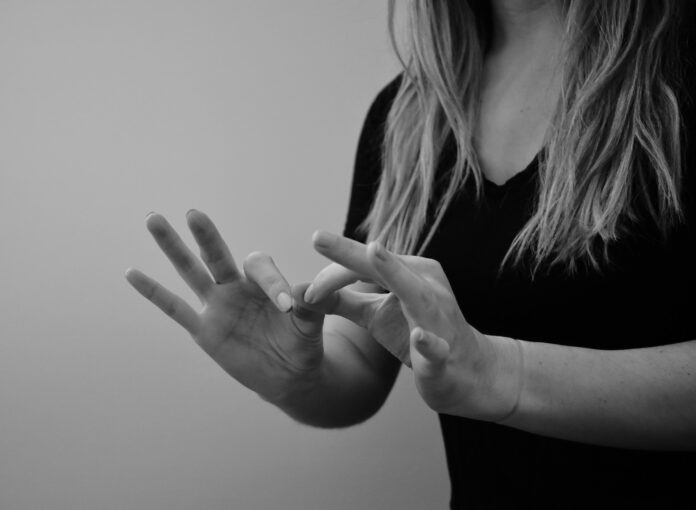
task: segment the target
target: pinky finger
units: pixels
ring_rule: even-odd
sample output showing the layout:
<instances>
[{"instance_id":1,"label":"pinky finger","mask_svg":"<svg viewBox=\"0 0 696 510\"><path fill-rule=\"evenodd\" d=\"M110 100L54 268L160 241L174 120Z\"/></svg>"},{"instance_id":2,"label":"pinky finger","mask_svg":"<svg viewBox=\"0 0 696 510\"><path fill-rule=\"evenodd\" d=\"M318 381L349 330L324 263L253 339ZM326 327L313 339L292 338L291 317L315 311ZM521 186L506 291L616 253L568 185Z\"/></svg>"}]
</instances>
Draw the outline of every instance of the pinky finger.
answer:
<instances>
[{"instance_id":1,"label":"pinky finger","mask_svg":"<svg viewBox=\"0 0 696 510\"><path fill-rule=\"evenodd\" d=\"M137 269L128 269L125 274L127 281L143 296L159 308L166 314L188 331L193 336L198 326L198 315L187 302L161 285L157 282Z\"/></svg>"},{"instance_id":2,"label":"pinky finger","mask_svg":"<svg viewBox=\"0 0 696 510\"><path fill-rule=\"evenodd\" d=\"M447 341L429 331L424 330L419 327L415 327L411 332L410 338L412 349L420 356L412 356L412 361L414 369L418 369L424 376L435 376L439 375L444 371L450 352L450 348Z\"/></svg>"}]
</instances>

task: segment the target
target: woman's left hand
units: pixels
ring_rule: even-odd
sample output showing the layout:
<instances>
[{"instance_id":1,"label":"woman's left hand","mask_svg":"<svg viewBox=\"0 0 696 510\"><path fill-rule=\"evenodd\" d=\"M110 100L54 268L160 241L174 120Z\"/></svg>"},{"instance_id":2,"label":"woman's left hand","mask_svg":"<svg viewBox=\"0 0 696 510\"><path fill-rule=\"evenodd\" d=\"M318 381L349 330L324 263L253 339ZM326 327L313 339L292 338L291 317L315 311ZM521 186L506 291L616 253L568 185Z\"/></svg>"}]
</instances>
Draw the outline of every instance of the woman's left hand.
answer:
<instances>
[{"instance_id":1,"label":"woman's left hand","mask_svg":"<svg viewBox=\"0 0 696 510\"><path fill-rule=\"evenodd\" d=\"M396 255L374 242L367 245L325 232L317 232L313 238L315 249L335 263L328 266L317 275L305 297L306 302L320 303L341 287L359 280L375 282L397 297L410 331L410 338L387 339L393 346L393 342L406 342L418 390L427 404L437 412L499 422L513 411L519 394L519 374L521 369L517 342L501 337L484 335L468 324L458 305L446 275L437 261L420 257ZM366 295L365 300L375 299ZM382 343L386 339L375 338Z\"/></svg>"}]
</instances>

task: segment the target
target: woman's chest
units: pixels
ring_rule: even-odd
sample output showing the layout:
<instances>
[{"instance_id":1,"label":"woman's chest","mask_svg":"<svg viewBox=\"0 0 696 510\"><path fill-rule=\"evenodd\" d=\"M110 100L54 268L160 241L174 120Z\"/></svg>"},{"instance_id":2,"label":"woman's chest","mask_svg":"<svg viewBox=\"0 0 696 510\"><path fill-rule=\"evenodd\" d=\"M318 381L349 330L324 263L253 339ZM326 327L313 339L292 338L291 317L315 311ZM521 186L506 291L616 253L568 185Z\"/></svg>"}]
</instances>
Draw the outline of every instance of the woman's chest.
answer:
<instances>
[{"instance_id":1,"label":"woman's chest","mask_svg":"<svg viewBox=\"0 0 696 510\"><path fill-rule=\"evenodd\" d=\"M517 76L511 78L486 67L484 71L484 75L474 135L474 143L479 163L484 174L488 180L499 185L505 182L528 164L542 148L549 127L560 83L549 73L543 76L536 74Z\"/></svg>"},{"instance_id":2,"label":"woman's chest","mask_svg":"<svg viewBox=\"0 0 696 510\"><path fill-rule=\"evenodd\" d=\"M483 333L540 341L597 348L614 349L644 346L696 338L696 320L691 311L693 290L696 286L696 275L689 258L695 254L693 243L673 241L662 243L652 240L633 238L615 244L611 250L613 265L598 271L586 268L569 275L565 267L556 266L547 272L545 266L532 278L528 266L507 266L499 273L500 265L516 235L529 218L532 182L526 182L499 195L489 205L475 206L472 201L461 197L453 203L425 254L440 261L451 284L458 302L467 320Z\"/></svg>"}]
</instances>

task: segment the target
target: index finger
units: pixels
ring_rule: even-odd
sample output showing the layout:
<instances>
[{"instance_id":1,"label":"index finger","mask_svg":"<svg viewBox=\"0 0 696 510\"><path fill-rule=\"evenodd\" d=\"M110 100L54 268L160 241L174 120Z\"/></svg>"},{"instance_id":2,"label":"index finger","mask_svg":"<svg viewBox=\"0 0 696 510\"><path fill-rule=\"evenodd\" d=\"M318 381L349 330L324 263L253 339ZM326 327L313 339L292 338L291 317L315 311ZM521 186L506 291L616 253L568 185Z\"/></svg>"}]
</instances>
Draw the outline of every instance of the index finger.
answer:
<instances>
[{"instance_id":1,"label":"index finger","mask_svg":"<svg viewBox=\"0 0 696 510\"><path fill-rule=\"evenodd\" d=\"M328 271L319 273L312 283L312 289L310 293L313 299L317 300L350 283L360 280L374 281L379 282L379 278L374 268L367 259L367 245L350 239L321 230L316 232L313 237L313 243L315 250L339 265L344 266L348 271L337 270L335 266L329 266Z\"/></svg>"},{"instance_id":2,"label":"index finger","mask_svg":"<svg viewBox=\"0 0 696 510\"><path fill-rule=\"evenodd\" d=\"M305 302L314 303L320 301L334 292L347 286L360 281L369 283L373 283L372 280L337 263L331 263L320 271L314 278L304 295Z\"/></svg>"},{"instance_id":3,"label":"index finger","mask_svg":"<svg viewBox=\"0 0 696 510\"><path fill-rule=\"evenodd\" d=\"M138 270L130 268L125 275L129 283L144 297L153 303L165 313L187 330L191 335L195 335L199 326L199 321L198 316L188 303L178 296L170 291L148 276Z\"/></svg>"},{"instance_id":4,"label":"index finger","mask_svg":"<svg viewBox=\"0 0 696 510\"><path fill-rule=\"evenodd\" d=\"M432 320L433 308L436 304L435 293L430 283L411 269L397 256L391 253L378 243L372 241L367 248L367 255L371 263L388 289L398 297L408 314L418 323L427 324Z\"/></svg>"}]
</instances>

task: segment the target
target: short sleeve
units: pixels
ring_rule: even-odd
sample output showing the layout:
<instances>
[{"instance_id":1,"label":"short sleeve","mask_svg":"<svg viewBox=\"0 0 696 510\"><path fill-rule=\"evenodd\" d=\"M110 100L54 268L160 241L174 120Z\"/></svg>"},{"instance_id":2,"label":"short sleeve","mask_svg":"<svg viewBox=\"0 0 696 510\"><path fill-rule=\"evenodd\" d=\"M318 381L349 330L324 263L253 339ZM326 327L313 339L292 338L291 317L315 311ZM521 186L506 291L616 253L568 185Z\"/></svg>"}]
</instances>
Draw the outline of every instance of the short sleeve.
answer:
<instances>
[{"instance_id":1,"label":"short sleeve","mask_svg":"<svg viewBox=\"0 0 696 510\"><path fill-rule=\"evenodd\" d=\"M365 243L366 235L357 229L368 214L378 187L382 166L382 143L384 138L386 122L389 110L398 90L401 80L400 74L380 91L370 107L364 122L359 139L355 160L348 212L344 228L343 236Z\"/></svg>"}]
</instances>

